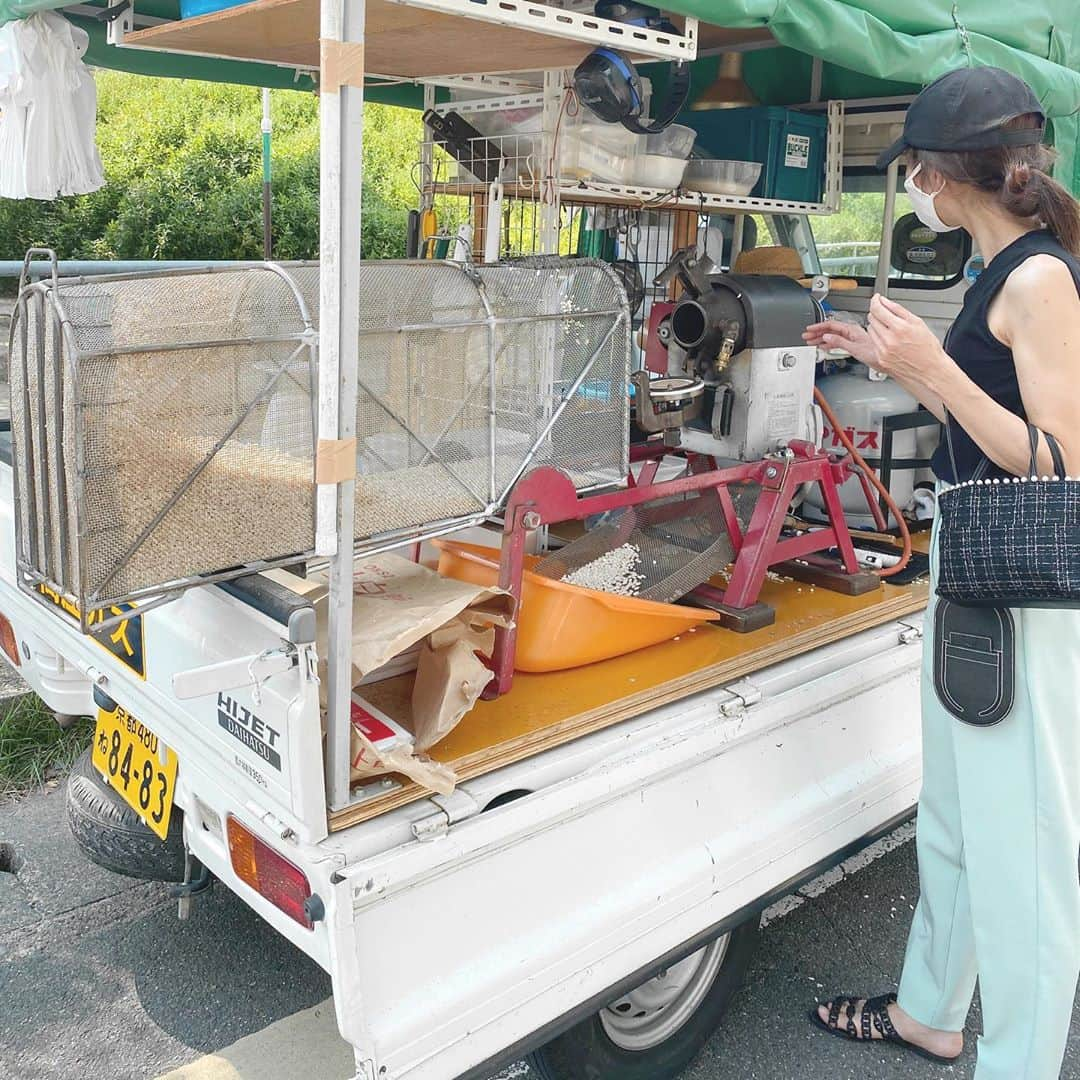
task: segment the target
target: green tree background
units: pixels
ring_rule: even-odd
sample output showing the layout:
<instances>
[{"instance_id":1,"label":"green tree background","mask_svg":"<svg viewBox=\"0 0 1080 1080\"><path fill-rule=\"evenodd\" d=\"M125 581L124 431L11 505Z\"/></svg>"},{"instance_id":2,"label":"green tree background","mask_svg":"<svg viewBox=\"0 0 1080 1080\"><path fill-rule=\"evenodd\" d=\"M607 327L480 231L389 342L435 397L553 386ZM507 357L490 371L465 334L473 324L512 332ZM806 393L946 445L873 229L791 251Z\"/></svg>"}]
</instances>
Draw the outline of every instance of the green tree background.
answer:
<instances>
[{"instance_id":1,"label":"green tree background","mask_svg":"<svg viewBox=\"0 0 1080 1080\"><path fill-rule=\"evenodd\" d=\"M65 259L241 259L262 257L260 90L248 87L144 77L115 72L98 72L98 141L108 182L91 195L61 198L50 202L0 200L0 258L18 259L29 246L49 246ZM317 97L309 93L276 90L272 95L273 140L274 256L281 259L313 258L318 256L319 142ZM363 254L370 258L404 256L406 211L417 203L410 174L422 128L419 112L370 103L365 110Z\"/></svg>"}]
</instances>

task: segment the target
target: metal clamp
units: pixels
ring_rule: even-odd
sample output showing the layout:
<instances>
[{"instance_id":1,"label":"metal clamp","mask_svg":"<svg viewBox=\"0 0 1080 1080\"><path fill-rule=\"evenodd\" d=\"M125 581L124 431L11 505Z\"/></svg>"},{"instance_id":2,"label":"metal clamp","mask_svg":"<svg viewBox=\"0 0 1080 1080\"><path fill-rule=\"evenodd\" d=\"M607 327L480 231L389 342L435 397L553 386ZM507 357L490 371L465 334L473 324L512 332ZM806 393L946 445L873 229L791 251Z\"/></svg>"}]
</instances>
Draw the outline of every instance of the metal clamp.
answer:
<instances>
[{"instance_id":1,"label":"metal clamp","mask_svg":"<svg viewBox=\"0 0 1080 1080\"><path fill-rule=\"evenodd\" d=\"M644 430L651 433L664 432L681 427L701 413L705 385L699 378L673 377L651 380L647 371L639 370L632 374L631 379L635 392L636 423Z\"/></svg>"},{"instance_id":2,"label":"metal clamp","mask_svg":"<svg viewBox=\"0 0 1080 1080\"><path fill-rule=\"evenodd\" d=\"M135 31L135 18L134 3L127 0L121 0L116 4L108 7L97 17L105 23L107 28L107 43L112 46L118 47L123 45L125 36Z\"/></svg>"},{"instance_id":3,"label":"metal clamp","mask_svg":"<svg viewBox=\"0 0 1080 1080\"><path fill-rule=\"evenodd\" d=\"M51 265L51 274L54 291L58 285L58 259L55 251L51 248L31 247L26 251L18 283L18 291L21 292L29 280L31 263L37 258L47 258Z\"/></svg>"},{"instance_id":4,"label":"metal clamp","mask_svg":"<svg viewBox=\"0 0 1080 1080\"><path fill-rule=\"evenodd\" d=\"M187 700L228 690L251 687L253 702L260 705L262 685L272 677L289 671L298 665L299 651L289 642L279 647L266 649L262 652L175 673L172 678L173 695L180 700Z\"/></svg>"},{"instance_id":5,"label":"metal clamp","mask_svg":"<svg viewBox=\"0 0 1080 1080\"><path fill-rule=\"evenodd\" d=\"M134 10L132 0L120 0L120 2L100 10L95 16L95 20L103 23L110 24L120 17L126 12Z\"/></svg>"}]
</instances>

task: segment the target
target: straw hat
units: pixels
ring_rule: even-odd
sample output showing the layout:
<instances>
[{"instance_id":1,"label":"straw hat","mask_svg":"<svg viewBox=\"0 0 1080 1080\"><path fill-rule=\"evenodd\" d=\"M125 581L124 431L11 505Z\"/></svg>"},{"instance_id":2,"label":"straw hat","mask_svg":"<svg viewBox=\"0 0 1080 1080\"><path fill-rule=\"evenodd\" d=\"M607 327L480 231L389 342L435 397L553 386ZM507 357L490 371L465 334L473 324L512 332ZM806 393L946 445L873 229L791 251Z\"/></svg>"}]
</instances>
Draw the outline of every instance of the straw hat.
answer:
<instances>
[{"instance_id":1,"label":"straw hat","mask_svg":"<svg viewBox=\"0 0 1080 1080\"><path fill-rule=\"evenodd\" d=\"M735 273L785 276L797 281L805 287L810 287L813 279L807 276L800 256L794 248L783 246L764 246L740 252L733 269ZM854 280L834 278L829 281L832 289L854 288L857 284Z\"/></svg>"}]
</instances>

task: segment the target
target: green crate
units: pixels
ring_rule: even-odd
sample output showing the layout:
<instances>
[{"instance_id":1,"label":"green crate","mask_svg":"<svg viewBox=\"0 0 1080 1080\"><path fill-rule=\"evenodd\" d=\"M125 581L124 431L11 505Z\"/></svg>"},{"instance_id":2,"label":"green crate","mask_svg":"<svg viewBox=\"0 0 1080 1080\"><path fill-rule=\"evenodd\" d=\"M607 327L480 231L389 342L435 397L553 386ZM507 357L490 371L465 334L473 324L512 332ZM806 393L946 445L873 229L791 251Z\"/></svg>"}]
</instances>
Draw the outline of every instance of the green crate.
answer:
<instances>
[{"instance_id":1,"label":"green crate","mask_svg":"<svg viewBox=\"0 0 1080 1080\"><path fill-rule=\"evenodd\" d=\"M828 119L825 115L804 113L776 106L690 112L679 120L698 131L697 148L714 158L756 161L763 165L760 178L751 194L758 197L816 203L823 197Z\"/></svg>"}]
</instances>

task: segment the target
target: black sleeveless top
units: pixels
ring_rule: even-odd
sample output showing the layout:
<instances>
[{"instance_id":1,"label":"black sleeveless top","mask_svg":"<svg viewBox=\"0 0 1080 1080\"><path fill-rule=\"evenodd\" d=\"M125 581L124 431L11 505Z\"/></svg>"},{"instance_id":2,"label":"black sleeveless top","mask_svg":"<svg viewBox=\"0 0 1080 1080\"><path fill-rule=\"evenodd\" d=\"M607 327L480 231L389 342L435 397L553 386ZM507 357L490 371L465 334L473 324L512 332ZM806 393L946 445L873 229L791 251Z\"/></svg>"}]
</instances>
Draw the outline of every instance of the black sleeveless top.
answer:
<instances>
[{"instance_id":1,"label":"black sleeveless top","mask_svg":"<svg viewBox=\"0 0 1080 1080\"><path fill-rule=\"evenodd\" d=\"M1023 235L996 254L966 293L961 311L951 327L945 341L945 350L972 381L997 402L1016 415L1026 419L1011 349L995 338L988 326L988 308L1010 274L1028 258L1036 254L1050 254L1064 262L1069 268L1080 292L1080 260L1067 251L1048 230L1041 229ZM949 482L956 482L970 479L986 455L951 416L949 420L958 476L953 475L948 449L944 437L930 462L937 478ZM986 477L1002 477L1010 475L991 461Z\"/></svg>"}]
</instances>

